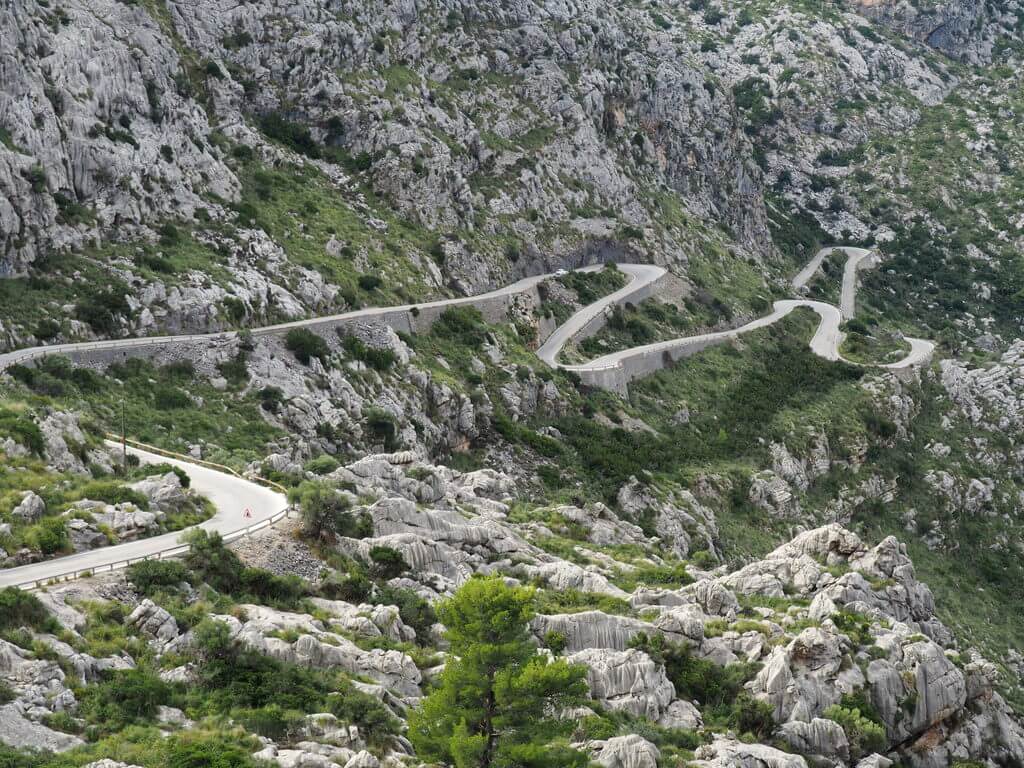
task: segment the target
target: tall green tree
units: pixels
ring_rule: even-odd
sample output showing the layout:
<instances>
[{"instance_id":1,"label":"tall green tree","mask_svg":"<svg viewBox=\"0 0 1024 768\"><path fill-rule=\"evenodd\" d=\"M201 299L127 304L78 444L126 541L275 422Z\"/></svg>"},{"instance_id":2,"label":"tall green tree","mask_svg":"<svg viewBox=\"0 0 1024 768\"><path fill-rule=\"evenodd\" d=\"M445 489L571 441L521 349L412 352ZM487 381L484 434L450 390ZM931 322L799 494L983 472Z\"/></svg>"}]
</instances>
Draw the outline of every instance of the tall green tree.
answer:
<instances>
[{"instance_id":1,"label":"tall green tree","mask_svg":"<svg viewBox=\"0 0 1024 768\"><path fill-rule=\"evenodd\" d=\"M289 493L290 501L300 507L304 534L308 537L326 542L333 542L338 536L361 537L372 534L372 529L364 518L354 516L349 510L349 502L332 487L326 484L306 481Z\"/></svg>"},{"instance_id":2,"label":"tall green tree","mask_svg":"<svg viewBox=\"0 0 1024 768\"><path fill-rule=\"evenodd\" d=\"M438 608L438 616L445 626L451 654L438 686L409 717L409 736L421 759L439 760L460 768L510 768L514 767L579 768L587 764L587 757L560 740L567 725L558 719L561 710L581 703L586 698L585 668L540 656L528 633L528 623L534 614L534 590L507 586L500 577L474 577Z\"/></svg>"}]
</instances>

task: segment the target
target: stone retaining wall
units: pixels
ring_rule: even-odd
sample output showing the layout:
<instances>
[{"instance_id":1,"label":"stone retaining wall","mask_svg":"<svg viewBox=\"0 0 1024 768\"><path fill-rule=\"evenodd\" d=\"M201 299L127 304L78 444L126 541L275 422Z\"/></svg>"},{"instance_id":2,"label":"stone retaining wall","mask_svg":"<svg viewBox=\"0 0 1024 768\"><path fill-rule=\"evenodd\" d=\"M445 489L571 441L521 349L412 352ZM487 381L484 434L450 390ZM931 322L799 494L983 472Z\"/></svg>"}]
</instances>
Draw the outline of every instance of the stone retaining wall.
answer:
<instances>
[{"instance_id":1,"label":"stone retaining wall","mask_svg":"<svg viewBox=\"0 0 1024 768\"><path fill-rule=\"evenodd\" d=\"M540 298L537 286L533 285L519 292L454 300L440 305L435 304L375 311L252 330L254 337L283 339L294 327L302 327L322 336L334 346L338 330L352 330L359 325L382 325L404 333L427 332L447 308L454 306L473 306L492 324L506 322L513 302L524 302L528 306L539 307ZM54 347L51 353L66 356L76 365L100 370L132 358L144 358L161 365L184 360L195 360L200 354L224 345L233 345L236 335L233 331L217 334L132 340L114 345L76 346L69 349ZM584 384L625 394L630 381L660 370L675 361L692 355L725 339L718 339L679 339L666 349L639 351L622 359L618 365L600 369L574 369ZM638 303L657 294L663 280L657 280L617 299L616 304ZM572 339L579 341L594 336L606 323L606 311L598 312ZM543 342L555 329L553 322L541 319L537 341ZM23 362L31 365L38 357Z\"/></svg>"},{"instance_id":2,"label":"stone retaining wall","mask_svg":"<svg viewBox=\"0 0 1024 768\"><path fill-rule=\"evenodd\" d=\"M575 371L582 381L589 386L610 390L626 396L628 392L628 385L632 380L646 376L663 369L680 360L691 356L711 347L724 343L732 338L729 334L718 337L687 339L679 339L666 346L655 349L639 350L632 354L622 358L614 365L597 369L580 369Z\"/></svg>"},{"instance_id":3,"label":"stone retaining wall","mask_svg":"<svg viewBox=\"0 0 1024 768\"><path fill-rule=\"evenodd\" d=\"M338 330L350 330L359 325L377 325L388 326L397 332L416 333L428 331L447 308L454 306L474 306L487 322L494 324L506 322L513 302L524 298L536 307L540 302L537 286L531 286L519 292L491 296L457 299L444 304L376 311L275 326L252 330L253 338L284 338L294 327L303 327L324 337L330 342L336 340ZM0 371L12 364L34 365L43 355L59 355L67 357L76 365L100 370L131 358L143 358L164 364L180 360L194 360L199 353L233 341L237 335L234 331L215 334L145 338L80 345L57 345L31 357L20 360L17 352L0 357Z\"/></svg>"}]
</instances>

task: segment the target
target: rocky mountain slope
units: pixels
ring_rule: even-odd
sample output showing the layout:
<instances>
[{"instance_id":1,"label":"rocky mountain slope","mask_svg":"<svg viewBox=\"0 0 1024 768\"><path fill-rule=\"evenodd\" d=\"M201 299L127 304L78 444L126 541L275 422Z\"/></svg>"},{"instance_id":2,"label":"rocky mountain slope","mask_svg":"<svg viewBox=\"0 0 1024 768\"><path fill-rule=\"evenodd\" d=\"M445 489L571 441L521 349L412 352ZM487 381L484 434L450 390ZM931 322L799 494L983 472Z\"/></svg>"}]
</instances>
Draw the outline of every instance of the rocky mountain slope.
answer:
<instances>
[{"instance_id":1,"label":"rocky mountain slope","mask_svg":"<svg viewBox=\"0 0 1024 768\"><path fill-rule=\"evenodd\" d=\"M979 79L997 78L992 109L1012 88L1021 14L1015 2L908 9L885 3L861 10L885 23L875 26L847 9L705 3L611 6L599 3L259 3L211 5L180 2L38 4L27 0L3 9L4 87L0 93L2 274L30 278L4 281L3 330L7 345L158 330L204 330L452 291L479 291L524 273L586 259L633 258L667 264L722 313L749 312L783 286L783 275L822 234L888 241L916 216L926 217L914 238L948 260L952 229L894 168L904 200L880 210L865 172L881 180L886 138L930 123L929 116L976 97ZM997 175L1013 179L1019 136L1003 116L1004 129L979 143L998 163ZM973 71L902 36L928 40L950 56L1010 67ZM992 292L969 301L982 315L991 311ZM927 156L923 139L897 150Z\"/></svg>"},{"instance_id":2,"label":"rocky mountain slope","mask_svg":"<svg viewBox=\"0 0 1024 768\"><path fill-rule=\"evenodd\" d=\"M659 765L670 759L697 765L892 765L880 752L913 766L944 766L972 760L1008 764L1024 755L1024 731L993 687L998 671L971 649L958 649L948 629L936 618L932 592L918 580L904 547L891 537L872 547L838 524L810 530L739 570L705 570L661 557L662 541L602 505L548 507L528 522L512 506L515 482L495 471L464 473L389 456L370 456L333 473L363 502L352 511L366 518L365 539L342 538L329 554L327 567L283 531L271 532L242 548L278 573L295 574L311 557L320 573L296 595L279 585L270 605L254 604L223 584L218 595L195 570L180 585L157 569L136 567L127 578L111 577L48 591L26 627L2 641L9 702L0 711L0 733L9 745L67 751L77 765L170 735L172 750L182 749L182 738L210 739L210 721L196 722L198 702L185 691L210 686L215 663L210 638L226 627L225 643L241 658L267 658L271 676L305 668L349 682L381 712L375 721L342 709L283 712L255 690L257 710L232 711L241 728L228 737L261 759L284 765L397 765L407 759L408 743L388 722L417 704L444 659L443 629L413 610L455 590L474 573L497 573L538 586L538 612L530 628L539 646L585 667L591 705L566 717L573 744L602 765ZM153 687L155 698L133 716L144 728L118 735L111 686L129 680ZM382 551L397 553L398 569L378 571L363 588L335 569ZM569 523L589 532L565 559L544 550L546 528ZM692 519L684 509L664 505L658 523L687 526ZM771 746L751 742L744 730L771 740Z\"/></svg>"},{"instance_id":3,"label":"rocky mountain slope","mask_svg":"<svg viewBox=\"0 0 1024 768\"><path fill-rule=\"evenodd\" d=\"M819 359L806 349L814 324L804 312L633 383L625 395L593 390L536 359L537 339L609 287L576 273L542 284L536 307L519 301L498 322L458 310L421 333L400 334L370 324L321 336L224 338L186 361L168 355L79 369L58 356L0 373L0 566L192 525L209 512L177 473L121 466L100 441L110 431L285 484L303 515L231 546L198 536L186 558L0 598L0 763L11 768L256 768L373 768L423 764L410 722L456 661L437 610L475 575L531 589L529 635L538 655L584 668L586 703L561 713L543 745L611 768L1002 767L1024 764L1024 569L1021 564L1024 243L1021 61L1024 12L1019 1L919 3L604 2L357 1L13 0L0 13L0 348L139 334L209 331L490 289L520 276L596 261L655 261L671 271L655 298L611 315L591 351L734 325L792 294L791 279L823 240L879 247L882 267L864 274L848 342L869 363L902 346L904 333L938 341L938 361L909 376ZM835 302L838 265L826 259L807 292Z\"/></svg>"}]
</instances>

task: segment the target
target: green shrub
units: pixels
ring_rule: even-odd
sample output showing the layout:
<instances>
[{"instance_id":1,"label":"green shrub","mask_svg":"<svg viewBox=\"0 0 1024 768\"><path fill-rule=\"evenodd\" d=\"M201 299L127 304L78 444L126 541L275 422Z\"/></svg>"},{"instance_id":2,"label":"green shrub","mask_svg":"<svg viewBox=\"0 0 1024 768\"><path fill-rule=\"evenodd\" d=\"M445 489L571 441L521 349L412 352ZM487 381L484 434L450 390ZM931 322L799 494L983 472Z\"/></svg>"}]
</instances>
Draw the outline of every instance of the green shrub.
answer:
<instances>
[{"instance_id":1,"label":"green shrub","mask_svg":"<svg viewBox=\"0 0 1024 768\"><path fill-rule=\"evenodd\" d=\"M620 725L612 718L600 715L590 715L583 718L580 722L577 732L580 741L597 740L606 740L619 734Z\"/></svg>"},{"instance_id":2,"label":"green shrub","mask_svg":"<svg viewBox=\"0 0 1024 768\"><path fill-rule=\"evenodd\" d=\"M292 352L299 361L307 365L315 358L325 363L330 355L330 350L325 340L320 336L305 328L292 328L286 335L284 344L287 349Z\"/></svg>"},{"instance_id":3,"label":"green shrub","mask_svg":"<svg viewBox=\"0 0 1024 768\"><path fill-rule=\"evenodd\" d=\"M79 489L76 495L79 499L89 499L113 505L125 503L130 503L143 510L148 509L149 503L148 498L142 494L116 481L108 480L95 480L87 483Z\"/></svg>"},{"instance_id":4,"label":"green shrub","mask_svg":"<svg viewBox=\"0 0 1024 768\"><path fill-rule=\"evenodd\" d=\"M173 588L184 582L190 582L190 573L181 562L168 560L147 560L131 564L127 570L128 580L143 594L151 596L162 588Z\"/></svg>"},{"instance_id":5,"label":"green shrub","mask_svg":"<svg viewBox=\"0 0 1024 768\"><path fill-rule=\"evenodd\" d=\"M563 632L552 631L548 631L544 637L543 643L553 654L557 655L564 651L567 645L567 639Z\"/></svg>"},{"instance_id":6,"label":"green shrub","mask_svg":"<svg viewBox=\"0 0 1024 768\"><path fill-rule=\"evenodd\" d=\"M386 546L373 546L368 553L372 564L372 571L377 578L388 579L396 578L409 569L409 565L400 551Z\"/></svg>"},{"instance_id":7,"label":"green shrub","mask_svg":"<svg viewBox=\"0 0 1024 768\"><path fill-rule=\"evenodd\" d=\"M281 742L293 741L296 736L300 733L305 721L305 714L299 710L283 709L275 703L271 703L266 706L252 709L239 709L231 710L231 718L240 723L249 731L261 736Z\"/></svg>"},{"instance_id":8,"label":"green shrub","mask_svg":"<svg viewBox=\"0 0 1024 768\"><path fill-rule=\"evenodd\" d=\"M763 739L769 735L774 728L773 711L771 706L766 702L756 699L746 691L741 691L736 697L730 708L729 724L740 734L750 733L759 739Z\"/></svg>"},{"instance_id":9,"label":"green shrub","mask_svg":"<svg viewBox=\"0 0 1024 768\"><path fill-rule=\"evenodd\" d=\"M380 701L356 689L347 678L340 674L298 666L240 648L231 642L225 625L207 618L195 630L201 661L198 671L198 686L189 693L193 706L202 714L234 713L262 734L277 738L285 736L295 722L295 713L331 712L341 720L358 726L362 736L375 747L383 747L398 730L398 723ZM279 712L284 722L275 724L271 718Z\"/></svg>"},{"instance_id":10,"label":"green shrub","mask_svg":"<svg viewBox=\"0 0 1024 768\"><path fill-rule=\"evenodd\" d=\"M869 617L848 610L838 610L831 615L832 621L840 631L848 636L853 643L859 646L874 644L870 631L870 621Z\"/></svg>"},{"instance_id":11,"label":"green shrub","mask_svg":"<svg viewBox=\"0 0 1024 768\"><path fill-rule=\"evenodd\" d=\"M25 447L38 456L43 456L45 449L45 442L40 428L29 416L6 409L0 407L0 435L11 437L15 442ZM16 376L15 368L32 373L32 369L16 366L12 366L7 372Z\"/></svg>"},{"instance_id":12,"label":"green shrub","mask_svg":"<svg viewBox=\"0 0 1024 768\"><path fill-rule=\"evenodd\" d=\"M320 157L321 153L320 146L313 140L309 127L290 121L278 112L270 112L262 117L259 122L259 126L264 134L299 153L315 159Z\"/></svg>"},{"instance_id":13,"label":"green shrub","mask_svg":"<svg viewBox=\"0 0 1024 768\"><path fill-rule=\"evenodd\" d=\"M308 461L304 466L305 470L317 475L326 475L338 468L339 464L338 460L328 454L324 454Z\"/></svg>"},{"instance_id":14,"label":"green shrub","mask_svg":"<svg viewBox=\"0 0 1024 768\"><path fill-rule=\"evenodd\" d=\"M191 479L187 472L182 468L165 463L159 464L149 464L136 468L132 473L132 477L147 477L155 475L165 475L169 473L175 474L183 488L189 488L191 484Z\"/></svg>"},{"instance_id":15,"label":"green shrub","mask_svg":"<svg viewBox=\"0 0 1024 768\"><path fill-rule=\"evenodd\" d=\"M259 394L260 404L262 409L271 413L277 413L281 404L284 400L284 392L280 388L272 386L267 386L260 390Z\"/></svg>"},{"instance_id":16,"label":"green shrub","mask_svg":"<svg viewBox=\"0 0 1024 768\"><path fill-rule=\"evenodd\" d=\"M428 645L430 641L430 629L438 621L432 605L413 591L408 589L382 586L369 598L372 603L380 605L394 605L398 607L402 621L416 632L418 641L424 645Z\"/></svg>"},{"instance_id":17,"label":"green shrub","mask_svg":"<svg viewBox=\"0 0 1024 768\"><path fill-rule=\"evenodd\" d=\"M843 728L850 745L851 757L855 760L865 755L875 752L884 752L888 745L885 728L881 725L864 716L859 709L849 709L840 705L832 705L824 711L823 717L835 721Z\"/></svg>"},{"instance_id":18,"label":"green shrub","mask_svg":"<svg viewBox=\"0 0 1024 768\"><path fill-rule=\"evenodd\" d=\"M59 631L59 625L35 595L13 587L9 587L0 590L0 634L25 626L43 632L54 632Z\"/></svg>"},{"instance_id":19,"label":"green shrub","mask_svg":"<svg viewBox=\"0 0 1024 768\"><path fill-rule=\"evenodd\" d=\"M344 335L342 339L343 347L349 356L364 363L369 367L379 371L385 371L391 368L397 360L395 353L390 349L369 347L361 340L354 336Z\"/></svg>"},{"instance_id":20,"label":"green shrub","mask_svg":"<svg viewBox=\"0 0 1024 768\"><path fill-rule=\"evenodd\" d=\"M4 744L0 744L0 768L43 768L47 761L48 755L40 752L19 750L9 747Z\"/></svg>"},{"instance_id":21,"label":"green shrub","mask_svg":"<svg viewBox=\"0 0 1024 768\"><path fill-rule=\"evenodd\" d=\"M50 318L43 318L37 323L33 333L39 340L46 341L50 340L57 336L61 331L61 327L60 323Z\"/></svg>"},{"instance_id":22,"label":"green shrub","mask_svg":"<svg viewBox=\"0 0 1024 768\"><path fill-rule=\"evenodd\" d=\"M172 692L170 686L152 672L141 668L106 673L100 682L86 687L81 694L79 712L89 723L107 733L119 731L130 725L150 722L156 717L158 706L170 703Z\"/></svg>"},{"instance_id":23,"label":"green shrub","mask_svg":"<svg viewBox=\"0 0 1024 768\"><path fill-rule=\"evenodd\" d=\"M322 582L319 588L319 594L329 599L339 599L352 603L359 603L366 602L371 596L375 585L364 572L354 572L342 578L330 576Z\"/></svg>"},{"instance_id":24,"label":"green shrub","mask_svg":"<svg viewBox=\"0 0 1024 768\"><path fill-rule=\"evenodd\" d=\"M631 646L640 648L665 665L666 674L673 683L680 698L699 701L707 711L727 716L732 713L727 710L744 689L744 683L755 675L761 665L748 663L737 663L722 667L710 661L695 657L690 646L667 643L660 634L649 638L642 633L633 639Z\"/></svg>"},{"instance_id":25,"label":"green shrub","mask_svg":"<svg viewBox=\"0 0 1024 768\"><path fill-rule=\"evenodd\" d=\"M546 589L539 591L536 596L536 609L539 613L548 614L571 613L594 610L620 615L629 614L629 605L623 599L599 593L586 592L571 588L562 590Z\"/></svg>"},{"instance_id":26,"label":"green shrub","mask_svg":"<svg viewBox=\"0 0 1024 768\"><path fill-rule=\"evenodd\" d=\"M487 328L482 315L477 308L466 305L449 307L445 309L431 328L431 333L440 338L459 344L475 348L482 346L487 337Z\"/></svg>"},{"instance_id":27,"label":"green shrub","mask_svg":"<svg viewBox=\"0 0 1024 768\"><path fill-rule=\"evenodd\" d=\"M263 764L250 756L259 746L255 739L251 740L220 732L183 731L170 735L158 745L157 753L163 755L163 764L160 768L258 768Z\"/></svg>"},{"instance_id":28,"label":"green shrub","mask_svg":"<svg viewBox=\"0 0 1024 768\"><path fill-rule=\"evenodd\" d=\"M329 694L327 710L343 721L356 725L371 745L380 748L386 745L392 736L398 733L400 724L387 708L377 698L357 689L348 681Z\"/></svg>"},{"instance_id":29,"label":"green shrub","mask_svg":"<svg viewBox=\"0 0 1024 768\"><path fill-rule=\"evenodd\" d=\"M45 517L25 532L24 538L30 547L37 549L44 554L52 554L66 550L70 544L70 538L63 519L59 517Z\"/></svg>"},{"instance_id":30,"label":"green shrub","mask_svg":"<svg viewBox=\"0 0 1024 768\"><path fill-rule=\"evenodd\" d=\"M626 276L613 264L608 264L600 270L587 272L572 271L557 280L575 292L580 302L586 306L622 287L626 282ZM627 239L642 239L643 233L639 230L639 236ZM625 226L623 230L629 229Z\"/></svg>"},{"instance_id":31,"label":"green shrub","mask_svg":"<svg viewBox=\"0 0 1024 768\"><path fill-rule=\"evenodd\" d=\"M392 451L396 450L398 446L398 426L393 416L388 412L380 408L372 407L363 412L364 419L369 436L375 440L383 443L385 450Z\"/></svg>"},{"instance_id":32,"label":"green shrub","mask_svg":"<svg viewBox=\"0 0 1024 768\"><path fill-rule=\"evenodd\" d=\"M372 527L368 527L366 516L356 516L349 511L349 503L346 497L341 495L332 486L306 481L289 493L290 502L299 506L303 523L303 533L308 537L324 541L333 541L337 536L357 538L363 538L372 534Z\"/></svg>"},{"instance_id":33,"label":"green shrub","mask_svg":"<svg viewBox=\"0 0 1024 768\"><path fill-rule=\"evenodd\" d=\"M9 684L4 681L0 681L0 706L7 704L15 700L16 694Z\"/></svg>"},{"instance_id":34,"label":"green shrub","mask_svg":"<svg viewBox=\"0 0 1024 768\"><path fill-rule=\"evenodd\" d=\"M76 317L90 326L98 335L111 335L120 329L119 317L130 317L131 311L124 292L110 288L102 288L93 292L85 294L78 302L75 309Z\"/></svg>"},{"instance_id":35,"label":"green shrub","mask_svg":"<svg viewBox=\"0 0 1024 768\"><path fill-rule=\"evenodd\" d=\"M165 385L157 385L154 391L154 406L160 410L178 410L190 408L193 404L187 393L176 387Z\"/></svg>"},{"instance_id":36,"label":"green shrub","mask_svg":"<svg viewBox=\"0 0 1024 768\"><path fill-rule=\"evenodd\" d=\"M237 599L293 607L301 597L307 593L303 581L295 576L277 576L267 571L245 567L235 552L226 547L220 534L202 529L194 529L185 535L184 540L190 547L184 558L185 566L195 573L197 577L218 591L228 594Z\"/></svg>"},{"instance_id":37,"label":"green shrub","mask_svg":"<svg viewBox=\"0 0 1024 768\"><path fill-rule=\"evenodd\" d=\"M361 289L369 292L377 290L381 285L383 281L380 275L370 274L359 275L358 284Z\"/></svg>"}]
</instances>

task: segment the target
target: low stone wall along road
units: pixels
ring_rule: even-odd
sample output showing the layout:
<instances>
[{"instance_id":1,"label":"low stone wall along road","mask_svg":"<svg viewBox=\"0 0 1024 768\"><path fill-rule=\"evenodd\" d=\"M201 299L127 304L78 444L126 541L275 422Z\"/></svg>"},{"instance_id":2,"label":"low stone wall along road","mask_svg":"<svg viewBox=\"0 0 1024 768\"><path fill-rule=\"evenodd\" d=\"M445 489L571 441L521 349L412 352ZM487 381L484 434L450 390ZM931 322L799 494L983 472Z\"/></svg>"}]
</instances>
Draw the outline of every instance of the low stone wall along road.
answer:
<instances>
[{"instance_id":1,"label":"low stone wall along road","mask_svg":"<svg viewBox=\"0 0 1024 768\"><path fill-rule=\"evenodd\" d=\"M841 308L815 300L795 299L776 301L771 313L735 329L670 340L619 351L581 364L559 364L558 356L568 341L595 333L603 326L609 307L638 302L655 295L666 270L652 265L618 264L629 280L622 288L579 310L546 338L536 353L548 365L577 373L585 383L624 393L629 382L709 347L774 324L798 308L808 308L818 314L820 322L810 342L811 351L828 360L841 360L842 322L853 314L858 270L879 262L873 251L843 247L847 260L844 271ZM242 477L182 459L166 457L134 446L127 450L146 464L166 463L187 470L194 489L211 500L217 513L197 527L218 532L229 541L271 524L286 514L287 500L283 493ZM324 331L359 322L377 322L408 332L427 329L448 306L475 305L491 323L503 320L512 296L536 290L539 283L555 275L531 277L485 295L388 308L376 308L254 329L253 336L283 335L292 328L301 327ZM130 562L157 557L171 557L183 554L182 531L1 571L0 585L32 588L48 582L126 567ZM77 362L103 363L130 352L133 357L154 354L168 345L198 346L235 337L235 333L141 338L33 348L0 355L0 371L13 364L26 364L50 354L67 355ZM908 338L912 350L902 361L878 367L900 372L929 363L935 348L930 341ZM791 283L795 290L802 290L833 248L822 249ZM120 448L120 443L108 442L111 447Z\"/></svg>"},{"instance_id":2,"label":"low stone wall along road","mask_svg":"<svg viewBox=\"0 0 1024 768\"><path fill-rule=\"evenodd\" d=\"M536 353L546 364L575 372L585 384L625 394L628 383L709 347L778 322L796 308L806 307L819 314L820 324L810 343L812 351L829 360L839 360L843 335L840 329L843 320L853 317L858 271L878 263L877 253L861 248L838 246L821 249L791 282L794 291L803 289L831 251L839 250L847 256L843 278L840 308L814 300L796 299L775 302L772 313L735 329L670 340L619 351L585 363L568 365L557 362L560 353L568 341L594 335L604 324L610 306L637 303L656 294L666 270L659 266L638 264L617 264L629 282L622 288L579 310L546 337ZM477 307L489 322L502 322L514 297L532 292L538 302L537 285L556 276L549 274L525 278L508 286L479 296L440 300L413 305L364 309L341 314L302 320L251 330L254 337L283 336L291 329L302 327L318 332L329 332L359 323L378 323L406 333L427 330L448 307L465 305ZM38 347L0 354L0 371L14 364L29 364L47 355L65 355L78 364L104 365L128 357L147 357L172 347L198 351L208 345L236 337L235 331L220 334L150 337ZM878 367L906 371L930 361L935 346L930 341L907 338L912 348L904 360ZM581 271L593 271L602 267L594 264Z\"/></svg>"},{"instance_id":3,"label":"low stone wall along road","mask_svg":"<svg viewBox=\"0 0 1024 768\"><path fill-rule=\"evenodd\" d=\"M264 527L282 516L289 506L286 497L281 493L244 478L186 461L167 457L129 446L127 450L144 464L166 464L181 468L189 474L192 488L210 500L216 509L215 515L197 526L208 531L217 531L229 542L251 530ZM123 568L133 561L181 554L185 548L181 543L183 532L179 531L24 566L0 570L0 588L10 586L35 587L54 579L75 578L83 575L82 571L101 572ZM120 451L120 443L108 441L108 447Z\"/></svg>"}]
</instances>

